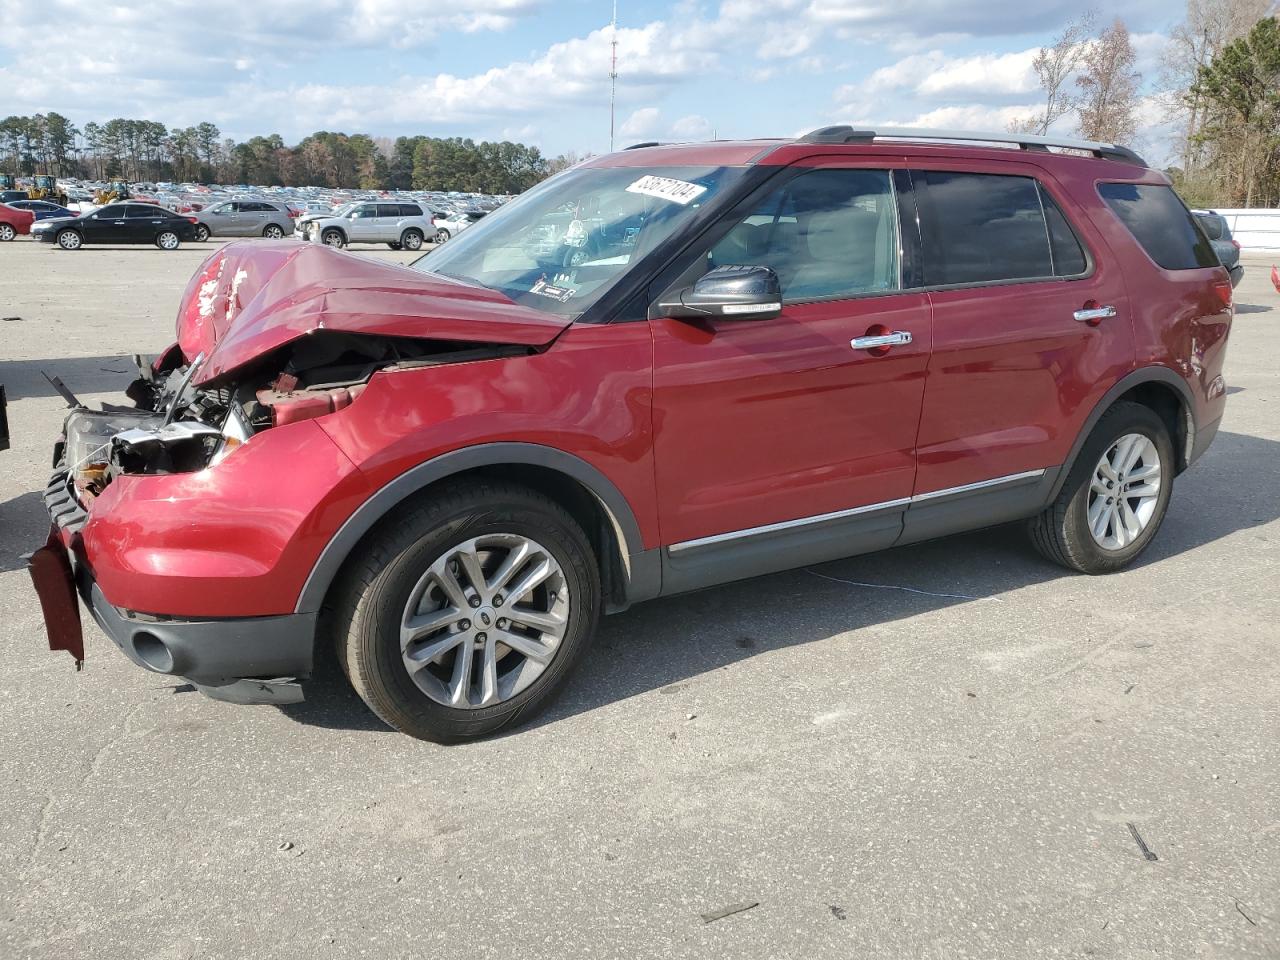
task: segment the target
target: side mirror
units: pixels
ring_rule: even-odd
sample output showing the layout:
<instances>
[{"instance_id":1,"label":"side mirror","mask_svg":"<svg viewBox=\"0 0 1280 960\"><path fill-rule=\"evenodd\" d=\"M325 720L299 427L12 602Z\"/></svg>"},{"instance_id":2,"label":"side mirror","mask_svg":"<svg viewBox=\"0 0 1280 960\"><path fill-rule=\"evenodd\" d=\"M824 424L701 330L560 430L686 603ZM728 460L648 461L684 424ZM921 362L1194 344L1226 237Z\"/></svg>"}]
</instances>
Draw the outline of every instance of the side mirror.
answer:
<instances>
[{"instance_id":1,"label":"side mirror","mask_svg":"<svg viewBox=\"0 0 1280 960\"><path fill-rule=\"evenodd\" d=\"M722 317L727 319L762 320L774 318L781 313L782 301L780 282L776 273L770 267L758 265L731 265L714 268L697 281L692 288L681 291L677 303L659 303L658 307L662 315L678 318Z\"/></svg>"}]
</instances>

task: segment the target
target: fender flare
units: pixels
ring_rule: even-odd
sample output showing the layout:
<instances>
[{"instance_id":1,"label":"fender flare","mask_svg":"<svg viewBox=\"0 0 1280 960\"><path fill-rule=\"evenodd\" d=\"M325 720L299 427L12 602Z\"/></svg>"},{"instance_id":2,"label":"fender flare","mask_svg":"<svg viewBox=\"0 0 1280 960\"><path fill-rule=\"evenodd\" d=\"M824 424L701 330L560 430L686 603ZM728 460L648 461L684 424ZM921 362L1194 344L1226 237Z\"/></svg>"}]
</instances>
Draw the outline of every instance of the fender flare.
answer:
<instances>
[{"instance_id":1,"label":"fender flare","mask_svg":"<svg viewBox=\"0 0 1280 960\"><path fill-rule=\"evenodd\" d=\"M389 482L364 501L331 538L312 567L295 606L296 613L318 613L341 566L359 542L396 504L433 483L478 467L505 465L525 465L549 468L580 484L593 494L610 520L622 551L624 568L630 559L644 552L639 526L627 500L613 483L596 468L582 459L553 447L523 442L493 442L451 451L417 465Z\"/></svg>"},{"instance_id":2,"label":"fender flare","mask_svg":"<svg viewBox=\"0 0 1280 960\"><path fill-rule=\"evenodd\" d=\"M1198 425L1195 420L1193 395L1184 378L1171 368L1160 365L1152 365L1133 370L1111 387L1097 403L1086 419L1054 484L1048 499L1051 504L1057 497L1075 465L1078 455L1100 419L1120 397L1139 386L1150 383L1156 383L1173 388L1179 399L1187 430L1186 445L1182 456L1189 461Z\"/></svg>"}]
</instances>

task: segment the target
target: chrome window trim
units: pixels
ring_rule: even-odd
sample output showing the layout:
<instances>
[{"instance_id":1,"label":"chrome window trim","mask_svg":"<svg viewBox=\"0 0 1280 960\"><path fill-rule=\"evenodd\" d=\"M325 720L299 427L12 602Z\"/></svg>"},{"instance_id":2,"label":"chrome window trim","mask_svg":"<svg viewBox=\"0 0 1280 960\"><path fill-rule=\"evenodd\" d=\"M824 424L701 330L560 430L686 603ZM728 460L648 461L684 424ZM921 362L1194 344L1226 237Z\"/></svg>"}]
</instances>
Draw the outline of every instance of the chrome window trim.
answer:
<instances>
[{"instance_id":1,"label":"chrome window trim","mask_svg":"<svg viewBox=\"0 0 1280 960\"><path fill-rule=\"evenodd\" d=\"M670 555L701 547L713 545L880 511L893 509L950 496L963 494L1040 478L1045 475L1047 467L1032 470L911 496L828 513L717 534L671 544L666 549Z\"/></svg>"}]
</instances>

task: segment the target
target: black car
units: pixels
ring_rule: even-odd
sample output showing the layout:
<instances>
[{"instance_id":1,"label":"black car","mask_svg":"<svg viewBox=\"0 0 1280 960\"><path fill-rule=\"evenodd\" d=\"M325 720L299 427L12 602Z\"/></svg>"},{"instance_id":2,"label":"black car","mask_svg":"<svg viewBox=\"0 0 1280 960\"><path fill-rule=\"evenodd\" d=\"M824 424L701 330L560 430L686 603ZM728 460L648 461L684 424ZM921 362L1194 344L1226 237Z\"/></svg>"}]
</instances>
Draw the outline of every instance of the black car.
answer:
<instances>
[{"instance_id":1,"label":"black car","mask_svg":"<svg viewBox=\"0 0 1280 960\"><path fill-rule=\"evenodd\" d=\"M1211 210L1193 210L1192 212L1207 236L1222 265L1228 269L1232 286L1237 286L1244 272L1244 266L1240 262L1240 244L1233 239L1227 220L1220 214Z\"/></svg>"},{"instance_id":2,"label":"black car","mask_svg":"<svg viewBox=\"0 0 1280 960\"><path fill-rule=\"evenodd\" d=\"M154 244L164 250L176 249L182 240L194 240L196 221L155 205L131 202L111 204L73 218L54 218L37 221L31 228L32 239L42 242L55 243L67 250L79 249L83 244Z\"/></svg>"}]
</instances>

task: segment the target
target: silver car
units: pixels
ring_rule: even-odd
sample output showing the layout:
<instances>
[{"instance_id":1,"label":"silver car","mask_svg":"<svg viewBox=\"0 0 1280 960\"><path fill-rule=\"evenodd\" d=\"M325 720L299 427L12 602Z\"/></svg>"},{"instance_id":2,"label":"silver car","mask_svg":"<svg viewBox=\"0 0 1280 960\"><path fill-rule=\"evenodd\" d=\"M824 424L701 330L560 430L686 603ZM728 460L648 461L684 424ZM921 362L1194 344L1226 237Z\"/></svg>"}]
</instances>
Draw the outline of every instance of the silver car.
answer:
<instances>
[{"instance_id":1,"label":"silver car","mask_svg":"<svg viewBox=\"0 0 1280 960\"><path fill-rule=\"evenodd\" d=\"M286 204L277 202L260 200L235 200L213 203L193 215L197 219L195 240L203 241L211 237L237 237L260 236L270 239L281 239L294 231L293 222Z\"/></svg>"},{"instance_id":2,"label":"silver car","mask_svg":"<svg viewBox=\"0 0 1280 960\"><path fill-rule=\"evenodd\" d=\"M359 201L341 208L328 217L305 218L299 229L304 230L303 239L341 248L350 243L385 243L393 249L418 250L435 233L430 220L420 204L404 201L380 201Z\"/></svg>"}]
</instances>

